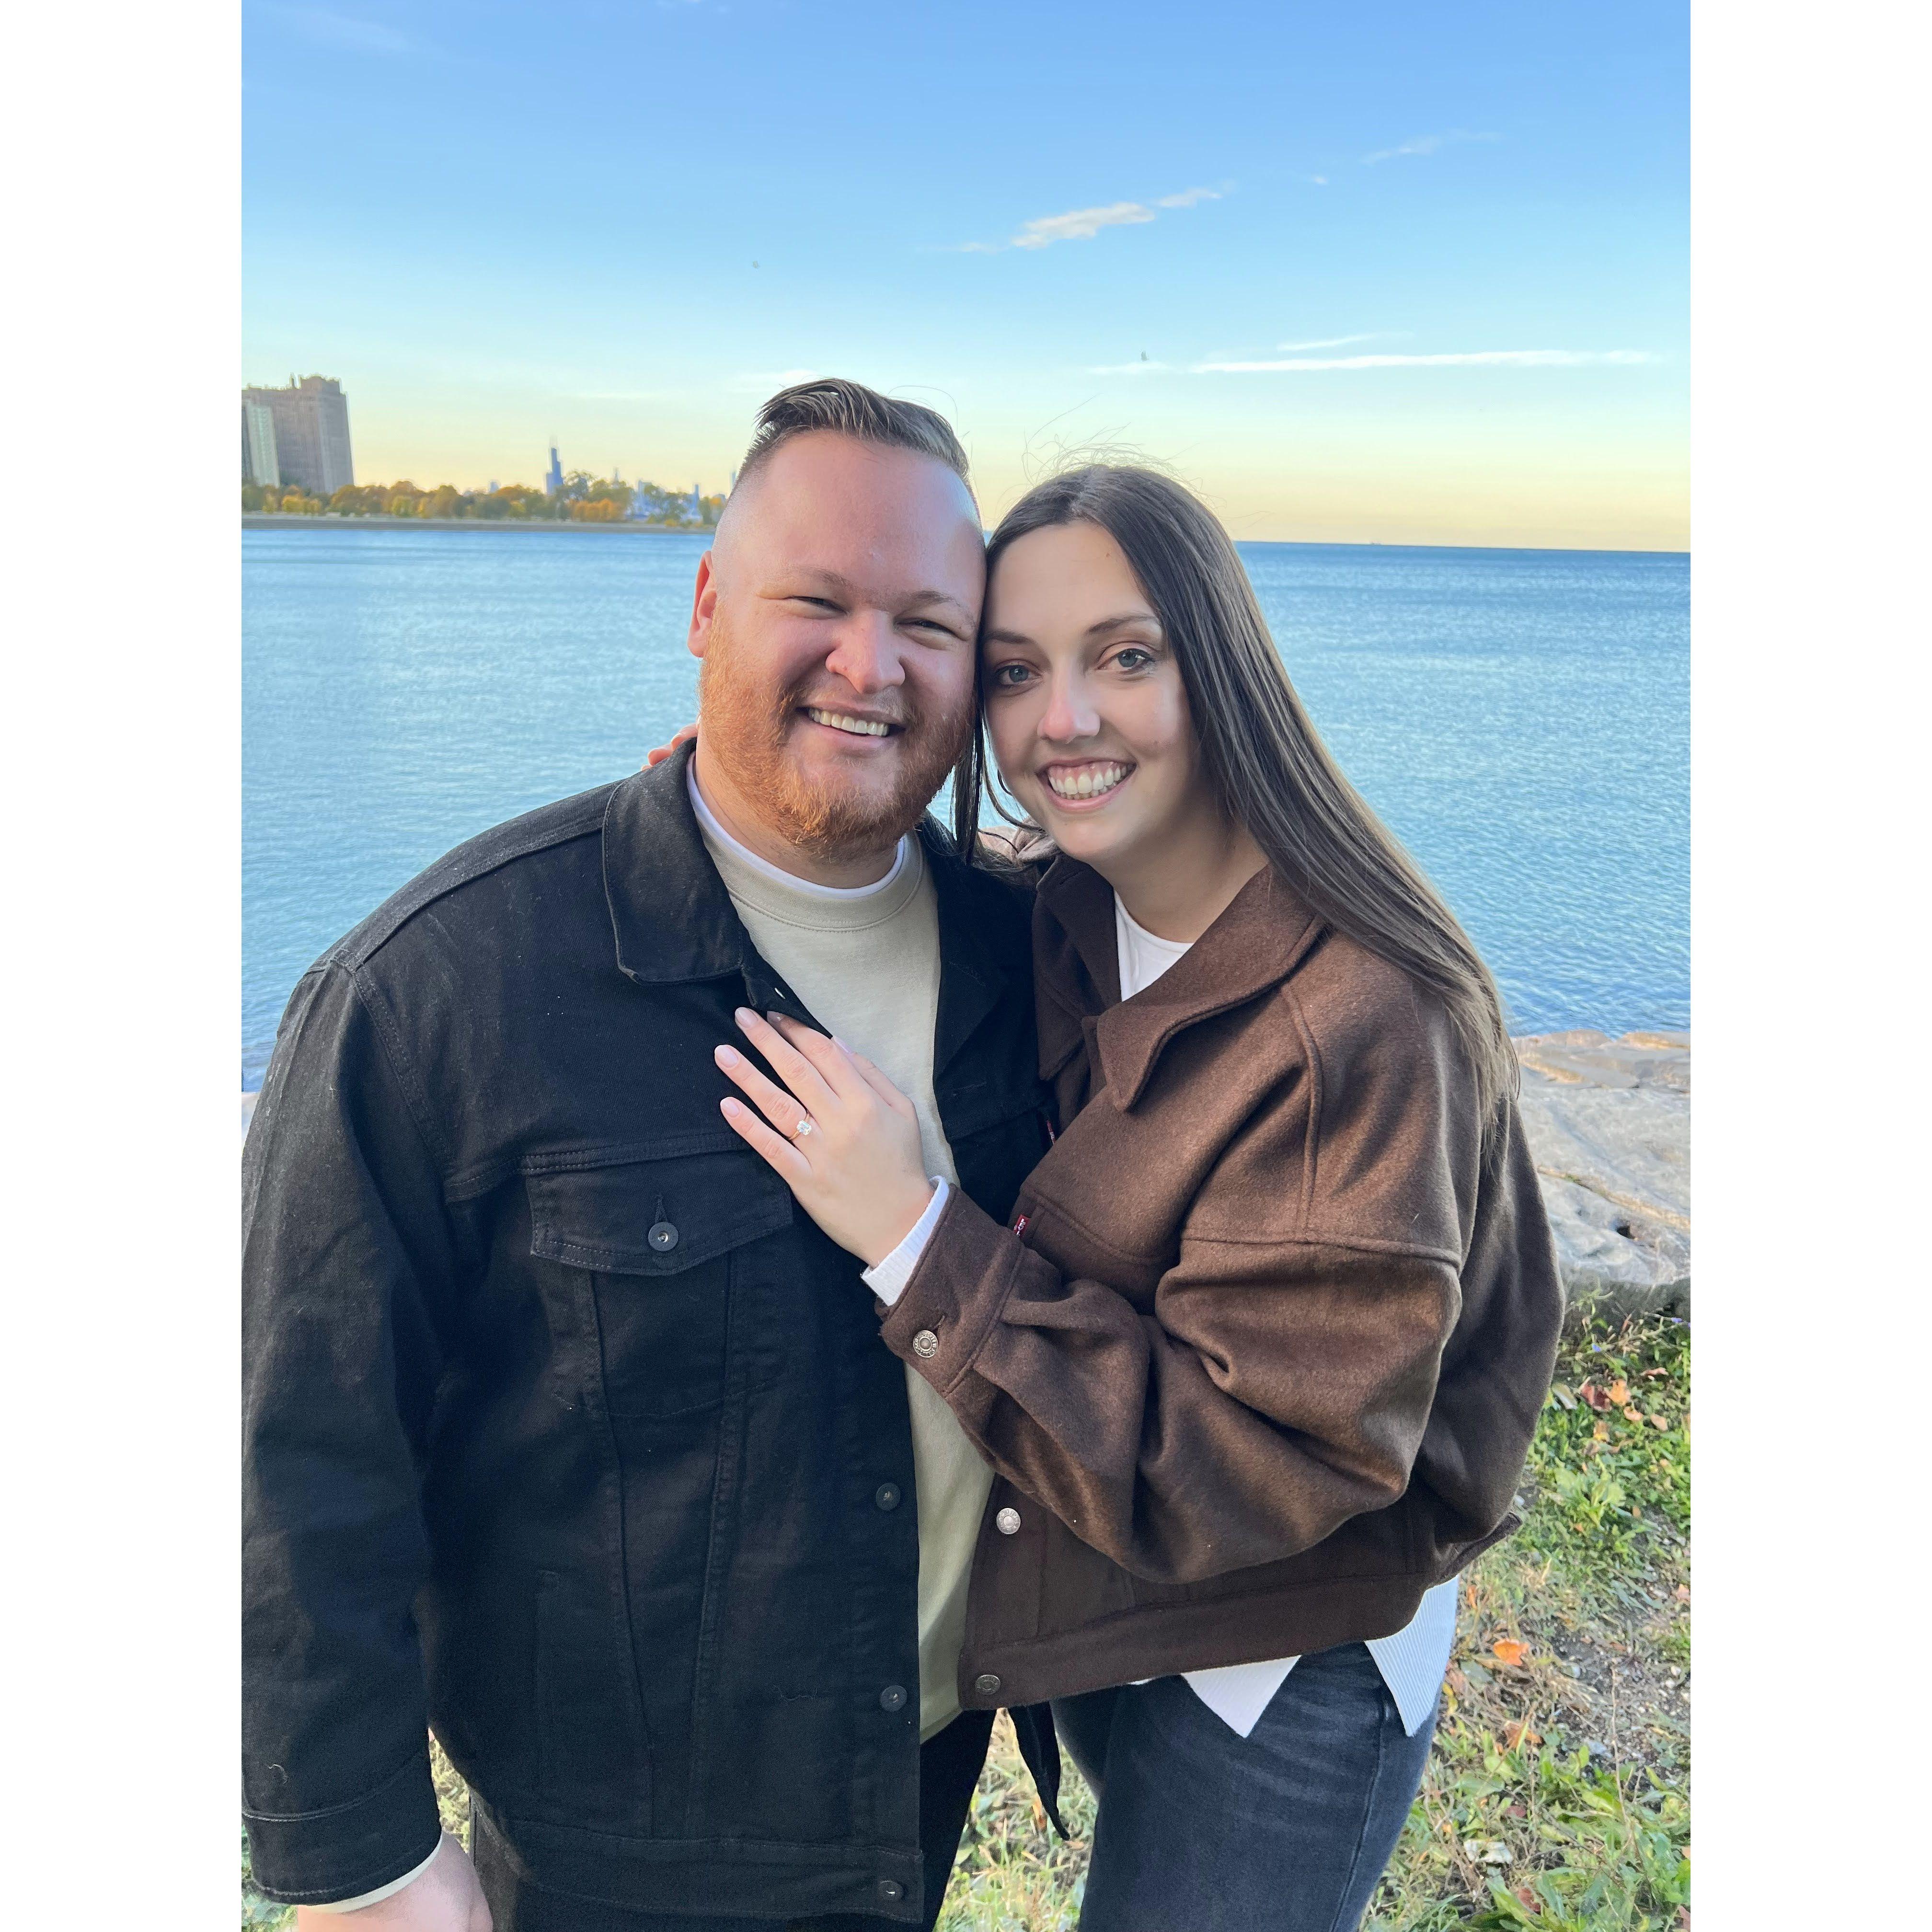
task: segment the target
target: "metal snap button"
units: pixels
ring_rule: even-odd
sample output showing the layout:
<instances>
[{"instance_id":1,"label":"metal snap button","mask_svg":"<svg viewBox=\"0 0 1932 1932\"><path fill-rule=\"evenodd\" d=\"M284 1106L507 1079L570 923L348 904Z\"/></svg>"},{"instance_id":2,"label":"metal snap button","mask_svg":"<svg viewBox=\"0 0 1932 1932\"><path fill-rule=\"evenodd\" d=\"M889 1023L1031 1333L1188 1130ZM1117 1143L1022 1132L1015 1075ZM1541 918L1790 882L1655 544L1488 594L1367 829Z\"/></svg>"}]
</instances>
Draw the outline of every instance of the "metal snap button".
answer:
<instances>
[{"instance_id":1,"label":"metal snap button","mask_svg":"<svg viewBox=\"0 0 1932 1932\"><path fill-rule=\"evenodd\" d=\"M912 1344L914 1352L922 1359L930 1359L937 1354L939 1346L938 1339L935 1333L929 1329L922 1329L915 1334Z\"/></svg>"},{"instance_id":2,"label":"metal snap button","mask_svg":"<svg viewBox=\"0 0 1932 1932\"><path fill-rule=\"evenodd\" d=\"M904 1708L908 1700L908 1692L903 1686L890 1684L880 1693L878 1699L881 1708L889 1713L896 1713Z\"/></svg>"},{"instance_id":3,"label":"metal snap button","mask_svg":"<svg viewBox=\"0 0 1932 1932\"><path fill-rule=\"evenodd\" d=\"M995 1526L1003 1535L1010 1536L1017 1533L1020 1528L1022 1520L1018 1512L1010 1506L1000 1508L995 1516Z\"/></svg>"},{"instance_id":4,"label":"metal snap button","mask_svg":"<svg viewBox=\"0 0 1932 1932\"><path fill-rule=\"evenodd\" d=\"M902 1492L899 1486L891 1482L880 1484L874 1492L874 1505L879 1510L889 1512L897 1509L902 1499Z\"/></svg>"},{"instance_id":5,"label":"metal snap button","mask_svg":"<svg viewBox=\"0 0 1932 1932\"><path fill-rule=\"evenodd\" d=\"M997 1674L983 1673L975 1678L974 1687L976 1694L984 1696L992 1696L1000 1690L1002 1680Z\"/></svg>"},{"instance_id":6,"label":"metal snap button","mask_svg":"<svg viewBox=\"0 0 1932 1932\"><path fill-rule=\"evenodd\" d=\"M667 1253L677 1246L680 1238L678 1228L668 1221L658 1221L648 1230L647 1239L651 1249L660 1253Z\"/></svg>"},{"instance_id":7,"label":"metal snap button","mask_svg":"<svg viewBox=\"0 0 1932 1932\"><path fill-rule=\"evenodd\" d=\"M882 1900L889 1904L896 1904L903 1898L904 1888L899 1882L889 1878L883 1878L878 1881L878 1892Z\"/></svg>"}]
</instances>

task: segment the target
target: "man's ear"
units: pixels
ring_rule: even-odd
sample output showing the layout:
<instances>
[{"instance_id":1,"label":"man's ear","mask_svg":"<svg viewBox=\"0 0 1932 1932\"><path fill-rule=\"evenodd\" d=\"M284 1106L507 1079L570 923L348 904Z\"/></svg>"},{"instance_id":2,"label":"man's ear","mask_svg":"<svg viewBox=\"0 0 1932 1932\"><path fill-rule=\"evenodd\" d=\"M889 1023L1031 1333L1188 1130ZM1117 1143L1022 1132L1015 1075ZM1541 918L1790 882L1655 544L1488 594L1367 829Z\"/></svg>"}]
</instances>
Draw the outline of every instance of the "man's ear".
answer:
<instances>
[{"instance_id":1,"label":"man's ear","mask_svg":"<svg viewBox=\"0 0 1932 1932\"><path fill-rule=\"evenodd\" d=\"M688 648L694 656L701 660L705 656L718 595L712 568L712 554L708 550L699 562L695 583L693 608L687 640Z\"/></svg>"}]
</instances>

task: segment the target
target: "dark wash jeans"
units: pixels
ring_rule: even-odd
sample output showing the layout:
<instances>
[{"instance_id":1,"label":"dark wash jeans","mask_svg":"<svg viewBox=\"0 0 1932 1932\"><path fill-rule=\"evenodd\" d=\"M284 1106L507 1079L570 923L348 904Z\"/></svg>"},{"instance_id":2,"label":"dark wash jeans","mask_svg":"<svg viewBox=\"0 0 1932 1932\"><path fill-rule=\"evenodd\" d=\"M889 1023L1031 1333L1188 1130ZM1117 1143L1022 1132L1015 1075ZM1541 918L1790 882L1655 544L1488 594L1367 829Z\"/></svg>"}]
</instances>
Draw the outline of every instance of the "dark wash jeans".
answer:
<instances>
[{"instance_id":1,"label":"dark wash jeans","mask_svg":"<svg viewBox=\"0 0 1932 1932\"><path fill-rule=\"evenodd\" d=\"M1079 1932L1354 1932L1403 1828L1428 1756L1434 1718L1412 1738L1366 1646L1349 1643L1302 1658L1245 1740L1210 1710L1178 1676L1060 1701L1053 1706L1057 1732L1099 1797L1099 1812Z\"/></svg>"},{"instance_id":2,"label":"dark wash jeans","mask_svg":"<svg viewBox=\"0 0 1932 1932\"><path fill-rule=\"evenodd\" d=\"M486 1808L473 1800L473 1858L492 1916L494 1932L883 1932L887 1922L873 1915L840 1914L794 1921L645 1914L536 1886L490 1822ZM989 1711L966 1712L920 1748L920 1833L925 1892L924 1932L930 1932L938 1919L959 1840L987 1749L994 1714Z\"/></svg>"}]
</instances>

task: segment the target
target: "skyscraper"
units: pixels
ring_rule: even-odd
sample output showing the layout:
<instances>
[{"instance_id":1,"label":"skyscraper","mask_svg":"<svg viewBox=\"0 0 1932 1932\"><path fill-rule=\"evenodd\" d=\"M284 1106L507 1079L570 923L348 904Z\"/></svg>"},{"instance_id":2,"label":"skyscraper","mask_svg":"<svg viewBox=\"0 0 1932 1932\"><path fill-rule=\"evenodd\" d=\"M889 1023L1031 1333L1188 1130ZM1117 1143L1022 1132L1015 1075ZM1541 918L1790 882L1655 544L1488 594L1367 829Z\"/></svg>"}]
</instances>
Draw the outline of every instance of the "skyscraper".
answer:
<instances>
[{"instance_id":1,"label":"skyscraper","mask_svg":"<svg viewBox=\"0 0 1932 1932\"><path fill-rule=\"evenodd\" d=\"M245 395L242 404L242 460L244 482L279 487L281 482L272 411L266 405L247 400Z\"/></svg>"},{"instance_id":2,"label":"skyscraper","mask_svg":"<svg viewBox=\"0 0 1932 1932\"><path fill-rule=\"evenodd\" d=\"M250 387L242 392L245 478L259 482L294 484L322 499L354 481L346 398L337 380L310 375L277 388ZM268 418L265 434L261 416Z\"/></svg>"},{"instance_id":3,"label":"skyscraper","mask_svg":"<svg viewBox=\"0 0 1932 1932\"><path fill-rule=\"evenodd\" d=\"M545 484L547 493L554 496L561 495L564 487L564 478L556 445L553 440L550 448L550 461Z\"/></svg>"}]
</instances>

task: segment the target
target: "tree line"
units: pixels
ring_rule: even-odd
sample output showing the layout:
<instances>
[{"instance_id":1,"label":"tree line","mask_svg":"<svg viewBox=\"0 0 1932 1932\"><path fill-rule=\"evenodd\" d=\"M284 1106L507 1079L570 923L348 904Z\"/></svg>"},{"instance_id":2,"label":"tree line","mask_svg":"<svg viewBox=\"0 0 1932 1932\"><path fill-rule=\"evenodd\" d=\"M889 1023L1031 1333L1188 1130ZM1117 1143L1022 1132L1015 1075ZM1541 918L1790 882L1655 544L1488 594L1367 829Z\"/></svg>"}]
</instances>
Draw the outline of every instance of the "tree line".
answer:
<instances>
[{"instance_id":1,"label":"tree line","mask_svg":"<svg viewBox=\"0 0 1932 1932\"><path fill-rule=\"evenodd\" d=\"M407 480L387 484L348 485L324 499L296 487L243 484L241 504L244 514L402 517L422 519L612 522L628 520L634 504L643 504L643 521L666 528L708 529L715 526L724 503L723 496L700 496L698 514L693 515L689 494L667 490L649 482L634 484L594 476L580 470L567 472L562 490L556 495L520 484L506 484L494 490L460 490L447 483L426 490Z\"/></svg>"}]
</instances>

